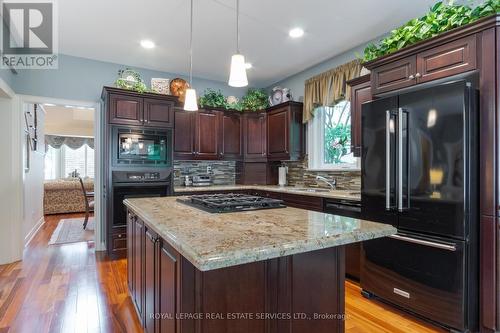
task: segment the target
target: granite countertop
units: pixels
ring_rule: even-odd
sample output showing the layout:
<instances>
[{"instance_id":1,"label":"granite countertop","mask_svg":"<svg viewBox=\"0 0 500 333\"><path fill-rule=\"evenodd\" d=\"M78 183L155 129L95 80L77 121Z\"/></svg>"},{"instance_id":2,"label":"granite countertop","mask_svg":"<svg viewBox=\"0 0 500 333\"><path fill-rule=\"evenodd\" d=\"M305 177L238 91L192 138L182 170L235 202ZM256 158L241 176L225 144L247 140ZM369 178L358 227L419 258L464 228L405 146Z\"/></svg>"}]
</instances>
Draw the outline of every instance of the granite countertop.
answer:
<instances>
[{"instance_id":1,"label":"granite countertop","mask_svg":"<svg viewBox=\"0 0 500 333\"><path fill-rule=\"evenodd\" d=\"M346 190L321 190L317 192L311 191L301 191L306 187L301 187L270 185L211 185L213 186L199 187L192 187L178 186L174 187L174 193L198 192L209 191L220 191L243 190L257 190L287 193L319 197L337 199L343 199L357 201L361 201L360 191ZM306 188L313 191L315 188Z\"/></svg>"},{"instance_id":2,"label":"granite countertop","mask_svg":"<svg viewBox=\"0 0 500 333\"><path fill-rule=\"evenodd\" d=\"M123 203L200 271L206 271L327 248L386 236L397 233L393 226L358 219L288 207L284 208L217 214L209 213L178 202L176 197L163 197L159 198L146 198L126 199Z\"/></svg>"}]
</instances>

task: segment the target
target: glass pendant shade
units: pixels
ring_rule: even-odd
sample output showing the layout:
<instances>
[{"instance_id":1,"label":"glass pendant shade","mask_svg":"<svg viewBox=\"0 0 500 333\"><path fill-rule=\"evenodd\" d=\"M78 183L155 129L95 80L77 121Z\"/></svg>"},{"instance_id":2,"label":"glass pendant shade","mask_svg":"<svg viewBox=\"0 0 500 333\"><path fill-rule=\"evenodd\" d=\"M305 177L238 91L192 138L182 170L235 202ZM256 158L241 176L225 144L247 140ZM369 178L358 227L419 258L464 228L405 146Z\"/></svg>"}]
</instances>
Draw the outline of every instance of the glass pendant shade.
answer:
<instances>
[{"instance_id":1,"label":"glass pendant shade","mask_svg":"<svg viewBox=\"0 0 500 333\"><path fill-rule=\"evenodd\" d=\"M248 81L246 72L245 57L241 54L234 54L231 59L231 64L229 80L228 85L234 87L244 87L248 85Z\"/></svg>"},{"instance_id":2,"label":"glass pendant shade","mask_svg":"<svg viewBox=\"0 0 500 333\"><path fill-rule=\"evenodd\" d=\"M197 111L198 109L196 90L191 88L187 88L189 89L186 89L185 99L184 106L184 110L189 111Z\"/></svg>"}]
</instances>

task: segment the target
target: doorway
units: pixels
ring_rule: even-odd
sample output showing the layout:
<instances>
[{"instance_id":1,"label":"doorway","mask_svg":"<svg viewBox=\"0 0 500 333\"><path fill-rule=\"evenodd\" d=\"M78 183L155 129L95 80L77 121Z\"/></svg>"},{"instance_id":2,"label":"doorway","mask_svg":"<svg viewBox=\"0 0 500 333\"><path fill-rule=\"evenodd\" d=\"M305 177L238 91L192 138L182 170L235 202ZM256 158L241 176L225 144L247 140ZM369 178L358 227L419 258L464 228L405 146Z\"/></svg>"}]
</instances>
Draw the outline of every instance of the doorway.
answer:
<instances>
[{"instance_id":1,"label":"doorway","mask_svg":"<svg viewBox=\"0 0 500 333\"><path fill-rule=\"evenodd\" d=\"M67 214L68 219L62 218L49 241L49 244L56 245L81 241L93 243L97 251L104 250L104 225L101 221L102 193L101 189L100 148L100 104L91 102L73 101L27 96L21 96L23 133L22 143L24 172L23 179L23 234L27 245L47 218L54 215ZM35 150L28 145L34 140L29 136L30 124L26 120L26 112L33 114L37 121L35 129L37 146ZM75 218L75 213L84 213Z\"/></svg>"}]
</instances>

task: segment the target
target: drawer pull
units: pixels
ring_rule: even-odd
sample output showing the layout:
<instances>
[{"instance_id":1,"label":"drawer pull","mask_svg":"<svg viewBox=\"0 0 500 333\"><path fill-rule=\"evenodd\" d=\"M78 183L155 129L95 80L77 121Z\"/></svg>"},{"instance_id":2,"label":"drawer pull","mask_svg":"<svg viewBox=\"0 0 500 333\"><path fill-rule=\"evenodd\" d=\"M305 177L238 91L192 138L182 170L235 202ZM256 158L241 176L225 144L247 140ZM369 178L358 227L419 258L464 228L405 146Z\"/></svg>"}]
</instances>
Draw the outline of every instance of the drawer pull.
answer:
<instances>
[{"instance_id":1,"label":"drawer pull","mask_svg":"<svg viewBox=\"0 0 500 333\"><path fill-rule=\"evenodd\" d=\"M404 297L408 299L410 299L410 293L407 292L399 289L397 288L393 288L393 292L398 295Z\"/></svg>"},{"instance_id":2,"label":"drawer pull","mask_svg":"<svg viewBox=\"0 0 500 333\"><path fill-rule=\"evenodd\" d=\"M456 247L455 245L451 245L434 242L403 236L396 234L394 235L387 236L394 239L408 242L420 245L432 247L445 250L454 252L456 251Z\"/></svg>"}]
</instances>

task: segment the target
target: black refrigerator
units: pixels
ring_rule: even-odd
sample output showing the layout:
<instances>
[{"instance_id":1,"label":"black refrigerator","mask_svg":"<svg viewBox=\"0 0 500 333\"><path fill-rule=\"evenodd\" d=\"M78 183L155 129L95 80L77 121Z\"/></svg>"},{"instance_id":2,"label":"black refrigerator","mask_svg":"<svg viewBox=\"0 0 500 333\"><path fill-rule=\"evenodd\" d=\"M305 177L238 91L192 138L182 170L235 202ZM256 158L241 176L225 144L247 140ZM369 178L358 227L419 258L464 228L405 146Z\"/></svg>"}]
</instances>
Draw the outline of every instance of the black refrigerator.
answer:
<instances>
[{"instance_id":1,"label":"black refrigerator","mask_svg":"<svg viewBox=\"0 0 500 333\"><path fill-rule=\"evenodd\" d=\"M460 331L474 330L478 320L478 264L477 219L478 127L478 95L473 78L447 82L378 99L362 105L362 214L365 219L391 224L398 229L398 233L390 237L364 242L362 251L361 284L365 296L379 298L445 327Z\"/></svg>"}]
</instances>

